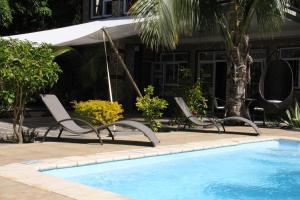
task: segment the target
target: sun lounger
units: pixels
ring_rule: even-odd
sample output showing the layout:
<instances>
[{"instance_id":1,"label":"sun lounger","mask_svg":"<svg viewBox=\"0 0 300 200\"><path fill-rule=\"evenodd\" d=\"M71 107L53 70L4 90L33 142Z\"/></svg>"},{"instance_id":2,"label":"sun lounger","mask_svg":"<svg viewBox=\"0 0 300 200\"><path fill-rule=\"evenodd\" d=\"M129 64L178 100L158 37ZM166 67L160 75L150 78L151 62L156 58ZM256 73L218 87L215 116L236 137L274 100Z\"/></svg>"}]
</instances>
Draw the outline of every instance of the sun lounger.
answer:
<instances>
[{"instance_id":1,"label":"sun lounger","mask_svg":"<svg viewBox=\"0 0 300 200\"><path fill-rule=\"evenodd\" d=\"M261 134L261 132L257 126L251 121L245 118L236 116L234 117L226 117L221 119L209 118L208 118L211 123L212 124L216 127L219 133L220 133L220 130L218 126L219 123L222 127L224 132L226 131L225 128L225 122L228 121L237 121L245 123L252 127L255 131L257 136ZM186 104L182 97L174 97L175 100L181 110L187 119L193 123L199 126L203 126L203 124L202 122L198 120L197 116L193 115Z\"/></svg>"},{"instance_id":2,"label":"sun lounger","mask_svg":"<svg viewBox=\"0 0 300 200\"><path fill-rule=\"evenodd\" d=\"M215 120L211 118L208 118L209 122L207 123L205 123L199 120L198 117L192 114L189 108L186 104L183 98L181 97L174 97L175 100L178 106L186 118L187 121L189 121L198 126L207 126L212 125L216 127L219 133L220 133L220 130Z\"/></svg>"},{"instance_id":3,"label":"sun lounger","mask_svg":"<svg viewBox=\"0 0 300 200\"><path fill-rule=\"evenodd\" d=\"M47 136L47 135L51 129L57 126L60 126L60 131L58 135L58 139L60 138L63 131L67 131L76 134L85 134L93 132L97 135L100 143L103 144L100 134L100 131L106 129L108 130L113 140L115 139L112 133L109 128L110 126L115 125L120 126L124 126L139 130L141 132L149 139L153 146L156 146L159 142L159 141L154 132L149 128L143 124L135 121L127 120L123 120L115 122L110 124L104 125L99 123L98 129L85 120L77 118L71 118L63 106L55 95L47 94L41 94L42 101L43 101L50 112L56 121L56 123L48 128L43 137L44 142ZM79 127L78 122L85 125Z\"/></svg>"}]
</instances>

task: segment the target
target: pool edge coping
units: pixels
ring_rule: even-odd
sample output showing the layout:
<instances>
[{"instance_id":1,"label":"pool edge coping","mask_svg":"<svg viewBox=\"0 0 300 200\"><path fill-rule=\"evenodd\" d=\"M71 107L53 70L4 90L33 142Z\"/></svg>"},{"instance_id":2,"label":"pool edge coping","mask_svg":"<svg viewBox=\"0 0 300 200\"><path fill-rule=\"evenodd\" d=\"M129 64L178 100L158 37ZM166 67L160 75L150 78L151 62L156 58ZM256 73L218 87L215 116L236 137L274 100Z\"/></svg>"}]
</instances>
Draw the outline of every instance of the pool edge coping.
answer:
<instances>
[{"instance_id":1,"label":"pool edge coping","mask_svg":"<svg viewBox=\"0 0 300 200\"><path fill-rule=\"evenodd\" d=\"M210 141L204 141L162 146L159 146L155 148L147 148L108 152L92 154L85 156L71 156L60 158L55 158L39 160L14 163L2 166L0 166L0 176L34 187L59 194L77 200L95 200L100 198L110 200L127 200L130 198L114 193L67 180L42 173L42 171L72 167L103 163L108 162L134 159L157 156L188 152L239 145L243 144L268 141L284 139L296 141L300 141L300 139L298 138L287 136L259 136L261 137L241 138L228 138Z\"/></svg>"}]
</instances>

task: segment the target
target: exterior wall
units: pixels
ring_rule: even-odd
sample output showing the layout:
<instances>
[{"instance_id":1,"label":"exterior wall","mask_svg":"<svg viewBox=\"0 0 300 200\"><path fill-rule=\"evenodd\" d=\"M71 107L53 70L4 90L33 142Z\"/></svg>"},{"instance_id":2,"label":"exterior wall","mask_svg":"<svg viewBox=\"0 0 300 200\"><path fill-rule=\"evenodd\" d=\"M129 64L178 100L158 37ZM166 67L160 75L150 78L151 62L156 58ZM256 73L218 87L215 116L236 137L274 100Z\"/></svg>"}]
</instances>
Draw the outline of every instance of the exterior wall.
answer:
<instances>
[{"instance_id":1,"label":"exterior wall","mask_svg":"<svg viewBox=\"0 0 300 200\"><path fill-rule=\"evenodd\" d=\"M187 44L181 43L176 50L172 51L173 53L180 52L187 52L189 56L188 61L190 69L191 68L193 76L193 81L195 81L199 78L198 57L198 52L205 52L224 51L224 46L222 42L206 43L196 43L192 44L192 42ZM265 51L264 66L266 66L268 62L277 58L281 58L276 56L268 57L272 52L277 49L291 47L300 47L300 37L298 38L284 38L268 39L254 40L250 42L251 48L253 50L260 50ZM159 62L159 54L166 52L157 52L159 53L152 52L145 48L144 49L143 54L141 58L142 60L142 65L140 66L145 74L139 75L138 80L141 84L144 87L149 84L151 84L151 70L148 69L151 68L151 62ZM294 91L295 97L300 101L300 89L296 88ZM213 109L212 101L210 103L210 108ZM205 89L205 84L201 86ZM211 101L211 97L206 97ZM214 76L214 74L210 74L210 76ZM166 53L171 53L170 51ZM140 78L143 80L139 80Z\"/></svg>"},{"instance_id":2,"label":"exterior wall","mask_svg":"<svg viewBox=\"0 0 300 200\"><path fill-rule=\"evenodd\" d=\"M117 41L115 41L125 61L135 78L141 91L148 85L152 83L152 67L153 63L160 63L160 55L163 53L171 53L186 52L188 55L188 64L192 72L192 78L195 82L199 77L199 63L198 56L199 52L205 52L224 51L224 46L221 38L217 36L210 36L207 37L203 36L196 36L192 38L183 38L175 51L167 51L153 52L142 45L138 37L132 37ZM250 43L251 49L258 49L265 50L266 57L265 58L265 65L271 60L276 58L274 57L268 57L272 52L277 49L289 47L300 47L300 33L297 35L296 31L300 32L300 30L293 30L293 25L288 25L283 28L283 34L277 33L273 39L258 39L262 36L254 33L252 34ZM133 107L133 103L136 95L129 82L115 55L110 52L110 65L114 94L114 98L124 104L129 109ZM119 0L113 0L112 5L112 17L117 17L124 16L123 11L123 1ZM91 20L90 15L90 5L89 0L83 0L83 21L86 22ZM295 89L295 95L299 101L300 99L300 89ZM212 71L210 75L214 80L215 85L215 75ZM205 88L205 84L201 87Z\"/></svg>"},{"instance_id":3,"label":"exterior wall","mask_svg":"<svg viewBox=\"0 0 300 200\"><path fill-rule=\"evenodd\" d=\"M82 18L83 22L88 22L90 19L90 0L82 0Z\"/></svg>"}]
</instances>

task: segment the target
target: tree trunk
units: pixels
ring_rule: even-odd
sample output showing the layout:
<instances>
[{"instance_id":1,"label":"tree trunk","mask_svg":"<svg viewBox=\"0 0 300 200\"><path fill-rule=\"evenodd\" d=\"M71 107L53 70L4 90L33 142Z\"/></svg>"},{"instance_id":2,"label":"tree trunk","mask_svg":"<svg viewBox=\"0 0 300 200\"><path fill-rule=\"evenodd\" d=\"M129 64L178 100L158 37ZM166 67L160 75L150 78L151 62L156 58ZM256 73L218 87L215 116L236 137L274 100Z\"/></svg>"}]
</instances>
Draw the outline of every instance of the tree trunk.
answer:
<instances>
[{"instance_id":1,"label":"tree trunk","mask_svg":"<svg viewBox=\"0 0 300 200\"><path fill-rule=\"evenodd\" d=\"M20 111L22 112L21 114L19 109L20 108L15 108L14 112L15 114L16 112L16 116L14 113L13 128L14 134L15 135L18 142L19 143L23 143L22 126L24 117L23 115L23 111Z\"/></svg>"},{"instance_id":2,"label":"tree trunk","mask_svg":"<svg viewBox=\"0 0 300 200\"><path fill-rule=\"evenodd\" d=\"M226 108L227 106L226 116L239 116L249 118L248 109L245 103L246 91L247 86L250 81L250 66L252 62L252 58L249 54L249 39L248 35L241 36L235 32L232 32L232 36L234 39L234 41L240 41L235 43L234 47L228 51L228 55L229 61L232 65L228 67L227 76L227 88L228 86L226 97Z\"/></svg>"},{"instance_id":3,"label":"tree trunk","mask_svg":"<svg viewBox=\"0 0 300 200\"><path fill-rule=\"evenodd\" d=\"M14 135L15 135L18 142L19 143L23 143L23 133L22 135L23 130L24 112L24 107L25 105L23 95L22 88L18 87L17 91L15 94L15 101L13 111L13 118L14 116L13 123L13 127Z\"/></svg>"}]
</instances>

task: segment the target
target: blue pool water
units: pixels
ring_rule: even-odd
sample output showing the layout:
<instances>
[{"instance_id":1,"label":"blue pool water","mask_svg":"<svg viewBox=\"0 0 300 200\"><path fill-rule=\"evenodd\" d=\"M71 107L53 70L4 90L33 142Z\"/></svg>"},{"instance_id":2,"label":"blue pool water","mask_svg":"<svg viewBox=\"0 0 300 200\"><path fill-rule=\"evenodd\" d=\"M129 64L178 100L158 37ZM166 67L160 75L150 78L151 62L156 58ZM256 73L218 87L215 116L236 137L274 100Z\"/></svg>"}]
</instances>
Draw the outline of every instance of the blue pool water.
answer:
<instances>
[{"instance_id":1,"label":"blue pool water","mask_svg":"<svg viewBox=\"0 0 300 200\"><path fill-rule=\"evenodd\" d=\"M123 195L138 200L300 200L300 143L286 140L272 141L247 144L235 146L161 156L131 160L111 162L100 164L46 171L44 173L51 175L60 177L94 187L103 189Z\"/></svg>"}]
</instances>

